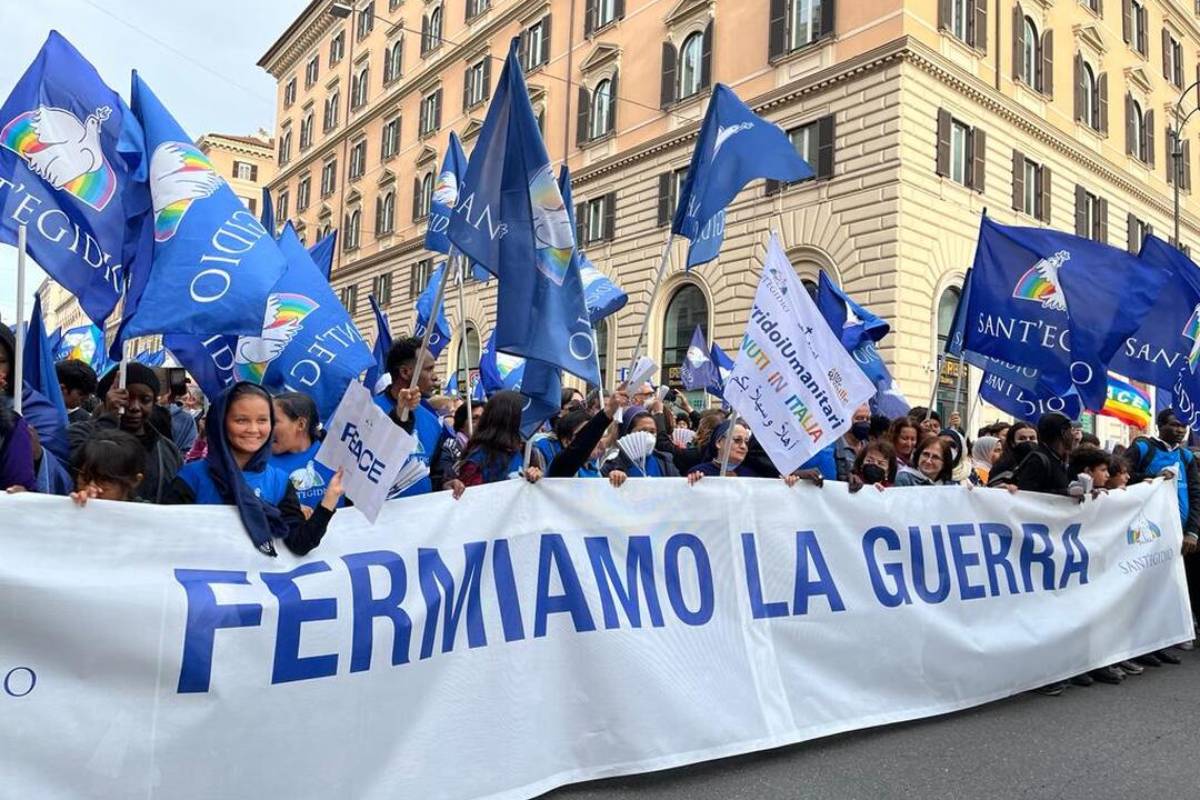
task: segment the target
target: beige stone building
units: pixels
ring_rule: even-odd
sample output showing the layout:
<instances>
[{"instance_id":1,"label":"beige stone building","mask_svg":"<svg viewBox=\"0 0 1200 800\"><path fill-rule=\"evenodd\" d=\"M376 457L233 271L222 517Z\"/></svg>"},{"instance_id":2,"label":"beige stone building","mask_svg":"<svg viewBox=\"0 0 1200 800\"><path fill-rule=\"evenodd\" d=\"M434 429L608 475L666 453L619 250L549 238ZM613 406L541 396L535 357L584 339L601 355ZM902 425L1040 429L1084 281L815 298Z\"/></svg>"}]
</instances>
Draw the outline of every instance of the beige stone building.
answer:
<instances>
[{"instance_id":1,"label":"beige stone building","mask_svg":"<svg viewBox=\"0 0 1200 800\"><path fill-rule=\"evenodd\" d=\"M259 61L278 81L276 210L293 220L310 243L331 227L341 232L332 280L366 335L373 334L366 294L382 298L396 330L412 329L412 303L426 281L433 256L422 248L430 195L452 129L472 149L509 41L519 36L530 93L552 160L571 166L583 244L592 260L630 294L630 303L598 332L607 379L628 360L668 232L675 199L713 83L724 82L759 113L783 127L818 174L814 180L784 187L753 181L730 206L721 258L685 275L685 242L674 245L669 274L651 309L649 352L673 378L696 323L728 350L738 342L756 285L768 230L778 229L798 272L810 280L822 269L894 327L881 350L911 402L925 405L934 389L943 410L963 404L953 363L938 373L937 359L985 207L1000 222L1049 226L1136 248L1145 230L1172 233L1170 126L1183 89L1195 80L1200 23L1195 6L1174 0L634 0L379 0L343 4L313 0ZM468 283L464 326L452 302L447 307L457 333L441 367L474 366L479 341L493 326L494 288ZM1190 191L1192 125L1181 142L1182 241L1200 242L1200 205ZM974 423L995 415L973 407Z\"/></svg>"},{"instance_id":2,"label":"beige stone building","mask_svg":"<svg viewBox=\"0 0 1200 800\"><path fill-rule=\"evenodd\" d=\"M253 136L211 133L201 136L196 143L213 164L215 169L227 182L252 213L260 213L262 190L274 176L276 168L274 142L269 133L261 130ZM47 329L68 330L75 327L91 324L74 296L55 281L48 277L39 288ZM138 337L131 343L132 353L161 349L161 337ZM107 321L108 336L112 336L119 319L115 315Z\"/></svg>"}]
</instances>

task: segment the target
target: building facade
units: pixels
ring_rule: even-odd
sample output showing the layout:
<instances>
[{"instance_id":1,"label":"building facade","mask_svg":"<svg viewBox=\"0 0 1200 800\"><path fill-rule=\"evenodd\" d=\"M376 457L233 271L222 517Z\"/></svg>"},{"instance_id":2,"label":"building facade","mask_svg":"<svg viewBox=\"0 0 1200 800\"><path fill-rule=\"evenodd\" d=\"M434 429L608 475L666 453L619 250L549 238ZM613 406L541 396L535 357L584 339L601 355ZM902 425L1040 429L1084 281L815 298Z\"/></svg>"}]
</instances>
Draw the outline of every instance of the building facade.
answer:
<instances>
[{"instance_id":1,"label":"building facade","mask_svg":"<svg viewBox=\"0 0 1200 800\"><path fill-rule=\"evenodd\" d=\"M412 330L414 301L428 279L434 256L422 247L431 194L451 129L472 149L510 41L517 37L532 101L552 160L571 167L581 242L592 261L630 294L630 303L597 331L607 383L631 355L708 96L715 82L727 83L757 112L784 128L817 175L795 186L753 181L729 206L721 256L689 273L683 269L686 242L674 243L666 281L650 306L649 351L673 380L696 324L729 351L741 337L771 229L779 233L795 267L807 281L823 270L859 301L893 324L880 349L910 402L964 410L981 376L938 361L984 210L1003 223L1050 226L1136 249L1147 230L1172 236L1172 191L1180 183L1182 245L1199 240L1200 206L1191 191L1190 128L1179 143L1179 179L1171 172L1176 102L1199 75L1200 16L1194 6L1171 0L754 0L379 0L338 4L313 0L259 61L278 81L277 174L271 184L279 220L289 216L309 243L335 227L341 238L331 280L365 334L374 332L366 296L373 292L390 314L394 331ZM464 321L448 302L455 335L440 368L472 367L494 320L494 286L467 282ZM996 415L973 406L973 423ZM1197 104L1194 90L1184 98L1184 114Z\"/></svg>"}]
</instances>

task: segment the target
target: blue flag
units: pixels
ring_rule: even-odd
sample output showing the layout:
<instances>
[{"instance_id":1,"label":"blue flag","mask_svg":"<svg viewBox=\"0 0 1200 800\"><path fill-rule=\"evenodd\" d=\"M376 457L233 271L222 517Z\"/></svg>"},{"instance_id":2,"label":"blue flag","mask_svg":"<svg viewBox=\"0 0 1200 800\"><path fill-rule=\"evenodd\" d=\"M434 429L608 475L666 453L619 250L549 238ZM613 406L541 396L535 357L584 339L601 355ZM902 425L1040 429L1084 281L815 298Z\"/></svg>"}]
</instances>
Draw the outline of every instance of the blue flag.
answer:
<instances>
[{"instance_id":1,"label":"blue flag","mask_svg":"<svg viewBox=\"0 0 1200 800\"><path fill-rule=\"evenodd\" d=\"M447 236L458 249L499 278L496 335L497 348L515 355L545 361L598 385L599 374L578 265L574 258L574 230L560 184L556 181L530 103L518 60L519 40L514 39L467 171L460 196L449 225Z\"/></svg>"},{"instance_id":2,"label":"blue flag","mask_svg":"<svg viewBox=\"0 0 1200 800\"><path fill-rule=\"evenodd\" d=\"M459 386L458 369L453 369L443 391L443 395L451 397L454 397L458 395Z\"/></svg>"},{"instance_id":3,"label":"blue flag","mask_svg":"<svg viewBox=\"0 0 1200 800\"><path fill-rule=\"evenodd\" d=\"M275 219L272 196L269 188L265 186L262 188L261 199L260 224L265 229L273 234L275 227Z\"/></svg>"},{"instance_id":4,"label":"blue flag","mask_svg":"<svg viewBox=\"0 0 1200 800\"><path fill-rule=\"evenodd\" d=\"M151 199L145 185L146 168L141 128L120 96L103 83L93 66L59 33L52 30L43 46L0 109L0 241L16 245L18 226L27 225L29 254L48 274L76 296L89 319L105 321L123 293L129 271L142 268L141 262L149 258L148 224Z\"/></svg>"},{"instance_id":5,"label":"blue flag","mask_svg":"<svg viewBox=\"0 0 1200 800\"><path fill-rule=\"evenodd\" d=\"M1125 341L1110 363L1112 371L1169 391L1173 387L1180 368L1200 355L1197 343L1200 339L1200 270L1187 255L1155 236L1148 236L1143 243L1139 258L1146 263L1161 268L1170 274L1166 288L1160 294L1152 313L1145 316L1136 332Z\"/></svg>"},{"instance_id":6,"label":"blue flag","mask_svg":"<svg viewBox=\"0 0 1200 800\"><path fill-rule=\"evenodd\" d=\"M603 319L617 312L627 304L629 295L595 267L583 251L579 251L580 272L584 287L585 301L590 321L593 326Z\"/></svg>"},{"instance_id":7,"label":"blue flag","mask_svg":"<svg viewBox=\"0 0 1200 800\"><path fill-rule=\"evenodd\" d=\"M312 259L327 282L330 280L333 259L336 251L337 231L335 230L310 247L308 251Z\"/></svg>"},{"instance_id":8,"label":"blue flag","mask_svg":"<svg viewBox=\"0 0 1200 800\"><path fill-rule=\"evenodd\" d=\"M54 354L45 330L41 307L41 295L36 294L31 317L27 326L23 352L23 386L44 397L47 402L43 425L38 426L38 432L42 439L42 444L55 450L61 458L68 458L65 433L68 422L67 412L56 372ZM47 434L54 438L54 442L45 441Z\"/></svg>"},{"instance_id":9,"label":"blue flag","mask_svg":"<svg viewBox=\"0 0 1200 800\"><path fill-rule=\"evenodd\" d=\"M687 391L703 390L718 383L720 379L716 365L713 361L707 341L701 326L697 325L681 366L681 383Z\"/></svg>"},{"instance_id":10,"label":"blue flag","mask_svg":"<svg viewBox=\"0 0 1200 800\"><path fill-rule=\"evenodd\" d=\"M369 300L376 323L376 335L372 351L373 357L375 361L374 365L367 370L363 384L374 394L380 393L390 385L390 376L387 370L386 361L388 353L392 346L393 341L388 320L384 311L380 308L374 295L370 293ZM387 383L380 385L381 379L386 379Z\"/></svg>"},{"instance_id":11,"label":"blue flag","mask_svg":"<svg viewBox=\"0 0 1200 800\"><path fill-rule=\"evenodd\" d=\"M479 369L479 387L484 396L503 390L520 390L526 362L520 357L496 351L496 333L494 329L485 344L480 358Z\"/></svg>"},{"instance_id":12,"label":"blue flag","mask_svg":"<svg viewBox=\"0 0 1200 800\"><path fill-rule=\"evenodd\" d=\"M686 178L680 191L671 233L691 239L687 268L712 260L718 254L724 235L724 209L749 181L757 178L796 181L814 176L813 170L799 155L787 136L779 127L760 118L743 103L729 87L719 83L714 88L699 135Z\"/></svg>"},{"instance_id":13,"label":"blue flag","mask_svg":"<svg viewBox=\"0 0 1200 800\"><path fill-rule=\"evenodd\" d=\"M962 349L966 334L967 308L971 294L972 276L972 269L968 268L946 341L945 353L974 366L986 373L994 374L1006 381L1041 394L1054 394L1042 387L1039 393L1039 375L1038 370Z\"/></svg>"},{"instance_id":14,"label":"blue flag","mask_svg":"<svg viewBox=\"0 0 1200 800\"><path fill-rule=\"evenodd\" d=\"M1073 420L1078 418L1083 410L1083 403L1077 392L1073 388L1064 394L1042 393L1016 385L993 373L985 373L981 382L979 394L980 398L1018 419L1033 423L1037 422L1043 414L1051 412L1061 413Z\"/></svg>"},{"instance_id":15,"label":"blue flag","mask_svg":"<svg viewBox=\"0 0 1200 800\"><path fill-rule=\"evenodd\" d=\"M260 332L267 298L288 265L274 239L247 208L138 75L133 76L133 108L144 129L154 213L154 258L150 269L133 273L121 336L172 333L202 335L211 332L251 335Z\"/></svg>"},{"instance_id":16,"label":"blue flag","mask_svg":"<svg viewBox=\"0 0 1200 800\"><path fill-rule=\"evenodd\" d=\"M97 376L104 374L111 365L108 359L105 347L103 331L96 325L85 325L70 329L62 334L54 357L56 361L72 359L79 360L91 367Z\"/></svg>"},{"instance_id":17,"label":"blue flag","mask_svg":"<svg viewBox=\"0 0 1200 800\"><path fill-rule=\"evenodd\" d=\"M449 137L449 143L438 178L433 191L425 241L425 246L427 250L448 254L452 244L446 234L452 214L459 196L459 189L462 179L466 175L468 162L457 134L452 131Z\"/></svg>"},{"instance_id":18,"label":"blue flag","mask_svg":"<svg viewBox=\"0 0 1200 800\"><path fill-rule=\"evenodd\" d=\"M447 265L444 261L432 273L427 285L418 298L415 305L417 315L413 336L422 337L429 322L439 283L447 269ZM436 324L429 338L428 349L436 359L450 342L452 331L445 313L445 297L437 310Z\"/></svg>"},{"instance_id":19,"label":"blue flag","mask_svg":"<svg viewBox=\"0 0 1200 800\"><path fill-rule=\"evenodd\" d=\"M830 279L822 269L820 273L817 301L818 309L833 331L839 334L843 345L849 352L853 352L866 340L877 342L883 339L890 330L890 324L858 304Z\"/></svg>"},{"instance_id":20,"label":"blue flag","mask_svg":"<svg viewBox=\"0 0 1200 800\"><path fill-rule=\"evenodd\" d=\"M161 348L153 351L148 350L137 353L134 357L135 361L151 368L164 366L165 362L166 350Z\"/></svg>"},{"instance_id":21,"label":"blue flag","mask_svg":"<svg viewBox=\"0 0 1200 800\"><path fill-rule=\"evenodd\" d=\"M171 335L164 337L166 345L211 398L237 379L261 384L271 392L300 391L313 397L322 419L330 417L348 386L376 362L353 322L288 223L280 236L279 247L287 259L288 269L271 294L258 335L237 337L218 335L203 337Z\"/></svg>"},{"instance_id":22,"label":"blue flag","mask_svg":"<svg viewBox=\"0 0 1200 800\"><path fill-rule=\"evenodd\" d=\"M1086 408L1100 410L1107 398L1107 365L1128 337L1135 333L1154 304L1169 275L1164 269L1143 262L1123 251L1087 239L1046 229L1003 226L983 217L972 274L970 292L965 298L965 334L961 349L1039 371L1040 394L1065 395L1075 386Z\"/></svg>"},{"instance_id":23,"label":"blue flag","mask_svg":"<svg viewBox=\"0 0 1200 800\"><path fill-rule=\"evenodd\" d=\"M530 437L549 419L561 411L561 372L555 365L529 358L525 363L520 390L526 401L522 411L521 430L522 436L526 438Z\"/></svg>"}]
</instances>

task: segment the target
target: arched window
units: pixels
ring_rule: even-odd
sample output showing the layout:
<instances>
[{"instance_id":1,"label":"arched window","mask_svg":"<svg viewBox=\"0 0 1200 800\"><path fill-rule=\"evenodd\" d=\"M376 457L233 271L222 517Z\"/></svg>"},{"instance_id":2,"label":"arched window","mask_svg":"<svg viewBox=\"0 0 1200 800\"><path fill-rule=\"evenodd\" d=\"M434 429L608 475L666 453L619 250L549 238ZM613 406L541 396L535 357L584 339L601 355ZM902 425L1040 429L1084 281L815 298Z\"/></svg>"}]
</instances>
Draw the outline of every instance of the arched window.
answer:
<instances>
[{"instance_id":1,"label":"arched window","mask_svg":"<svg viewBox=\"0 0 1200 800\"><path fill-rule=\"evenodd\" d=\"M1082 111L1083 121L1092 128L1099 129L1098 110L1098 95L1096 78L1094 72L1089 64L1084 62L1082 72L1082 83L1081 90L1083 106Z\"/></svg>"},{"instance_id":2,"label":"arched window","mask_svg":"<svg viewBox=\"0 0 1200 800\"><path fill-rule=\"evenodd\" d=\"M940 372L936 375L937 386L935 407L944 422L951 411L961 411L965 407L967 394L969 390L969 377L966 373L966 364L959 359L947 355L942 358ZM937 354L944 354L961 294L961 290L957 287L952 286L945 289L939 299L937 309Z\"/></svg>"},{"instance_id":3,"label":"arched window","mask_svg":"<svg viewBox=\"0 0 1200 800\"><path fill-rule=\"evenodd\" d=\"M442 9L440 6L432 11L429 18L429 43L427 49L431 49L440 45L442 37Z\"/></svg>"},{"instance_id":4,"label":"arched window","mask_svg":"<svg viewBox=\"0 0 1200 800\"><path fill-rule=\"evenodd\" d=\"M432 172L428 172L422 177L421 184L421 189L420 216L423 218L429 215L431 208L432 196L434 185L434 178Z\"/></svg>"},{"instance_id":5,"label":"arched window","mask_svg":"<svg viewBox=\"0 0 1200 800\"><path fill-rule=\"evenodd\" d=\"M347 214L345 220L345 227L343 247L346 251L354 250L358 248L360 239L361 217L361 210L355 209Z\"/></svg>"},{"instance_id":6,"label":"arched window","mask_svg":"<svg viewBox=\"0 0 1200 800\"><path fill-rule=\"evenodd\" d=\"M1132 114L1130 129L1132 137L1131 148L1132 154L1142 161L1146 161L1144 121L1143 109L1137 101L1131 102Z\"/></svg>"},{"instance_id":7,"label":"arched window","mask_svg":"<svg viewBox=\"0 0 1200 800\"><path fill-rule=\"evenodd\" d=\"M680 50L679 78L680 82L678 96L681 99L692 96L700 90L702 77L703 34L698 32L692 34L686 38Z\"/></svg>"},{"instance_id":8,"label":"arched window","mask_svg":"<svg viewBox=\"0 0 1200 800\"><path fill-rule=\"evenodd\" d=\"M676 291L668 303L664 319L662 356L661 360L663 381L682 392L681 368L694 332L698 325L707 337L708 327L708 307L703 291L695 284L685 284ZM696 407L707 406L703 391L688 393L689 401Z\"/></svg>"},{"instance_id":9,"label":"arched window","mask_svg":"<svg viewBox=\"0 0 1200 800\"><path fill-rule=\"evenodd\" d=\"M601 320L594 326L594 332L596 343L596 350L600 371L601 385L607 389L609 386L608 377L609 373L608 366L608 320L606 318Z\"/></svg>"},{"instance_id":10,"label":"arched window","mask_svg":"<svg viewBox=\"0 0 1200 800\"><path fill-rule=\"evenodd\" d=\"M395 198L394 192L389 191L380 197L377 201L377 210L376 235L386 235L391 234L394 230Z\"/></svg>"},{"instance_id":11,"label":"arched window","mask_svg":"<svg viewBox=\"0 0 1200 800\"><path fill-rule=\"evenodd\" d=\"M398 79L401 75L403 52L403 41L402 39L395 42L386 53L384 72L385 72L384 78L386 84Z\"/></svg>"},{"instance_id":12,"label":"arched window","mask_svg":"<svg viewBox=\"0 0 1200 800\"><path fill-rule=\"evenodd\" d=\"M1036 88L1035 84L1039 61L1039 39L1036 27L1032 19L1026 16L1023 27L1022 57L1022 77L1029 86Z\"/></svg>"},{"instance_id":13,"label":"arched window","mask_svg":"<svg viewBox=\"0 0 1200 800\"><path fill-rule=\"evenodd\" d=\"M610 79L604 79L599 82L593 92L592 99L590 139L595 139L605 135L610 129L611 90L612 86Z\"/></svg>"},{"instance_id":14,"label":"arched window","mask_svg":"<svg viewBox=\"0 0 1200 800\"><path fill-rule=\"evenodd\" d=\"M477 330L469 321L465 326L458 350L457 366L459 393L463 395L471 390L473 380L477 380L480 360L480 340Z\"/></svg>"}]
</instances>

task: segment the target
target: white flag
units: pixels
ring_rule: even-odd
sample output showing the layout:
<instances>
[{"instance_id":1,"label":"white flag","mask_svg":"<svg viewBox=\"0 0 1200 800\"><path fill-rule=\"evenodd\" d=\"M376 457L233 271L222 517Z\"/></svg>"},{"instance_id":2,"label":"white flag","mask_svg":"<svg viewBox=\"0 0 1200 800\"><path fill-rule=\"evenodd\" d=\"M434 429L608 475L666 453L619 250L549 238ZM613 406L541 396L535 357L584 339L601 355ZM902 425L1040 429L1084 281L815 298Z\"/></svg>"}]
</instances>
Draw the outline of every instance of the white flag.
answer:
<instances>
[{"instance_id":1,"label":"white flag","mask_svg":"<svg viewBox=\"0 0 1200 800\"><path fill-rule=\"evenodd\" d=\"M342 468L345 494L372 523L376 520L398 474L416 445L416 439L398 426L374 403L370 392L358 382L351 382L327 429L327 434L316 456L316 460L332 470Z\"/></svg>"},{"instance_id":2,"label":"white flag","mask_svg":"<svg viewBox=\"0 0 1200 800\"><path fill-rule=\"evenodd\" d=\"M781 473L792 472L850 429L852 412L874 394L876 390L827 324L772 233L769 240L764 268L744 336L725 388L725 399L745 421Z\"/></svg>"}]
</instances>

